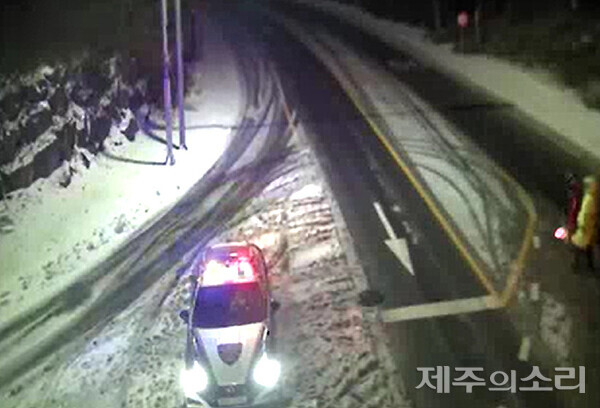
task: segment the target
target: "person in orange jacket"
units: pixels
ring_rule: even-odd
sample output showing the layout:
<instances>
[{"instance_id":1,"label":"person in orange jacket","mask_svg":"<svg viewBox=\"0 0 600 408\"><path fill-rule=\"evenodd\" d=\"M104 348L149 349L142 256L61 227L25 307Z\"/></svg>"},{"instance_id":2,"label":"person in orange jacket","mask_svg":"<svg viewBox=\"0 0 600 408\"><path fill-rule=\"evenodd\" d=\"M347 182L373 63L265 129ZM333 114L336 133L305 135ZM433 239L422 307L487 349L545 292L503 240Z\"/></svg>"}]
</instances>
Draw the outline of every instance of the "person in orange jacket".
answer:
<instances>
[{"instance_id":1,"label":"person in orange jacket","mask_svg":"<svg viewBox=\"0 0 600 408\"><path fill-rule=\"evenodd\" d=\"M581 257L585 255L587 259L588 266L592 271L594 268L594 246L598 237L598 217L599 195L599 189L598 180L593 176L587 176L584 180L584 193L579 212L577 216L577 224L576 229L570 240L571 243L576 249L574 264L575 272L578 272L581 261Z\"/></svg>"}]
</instances>

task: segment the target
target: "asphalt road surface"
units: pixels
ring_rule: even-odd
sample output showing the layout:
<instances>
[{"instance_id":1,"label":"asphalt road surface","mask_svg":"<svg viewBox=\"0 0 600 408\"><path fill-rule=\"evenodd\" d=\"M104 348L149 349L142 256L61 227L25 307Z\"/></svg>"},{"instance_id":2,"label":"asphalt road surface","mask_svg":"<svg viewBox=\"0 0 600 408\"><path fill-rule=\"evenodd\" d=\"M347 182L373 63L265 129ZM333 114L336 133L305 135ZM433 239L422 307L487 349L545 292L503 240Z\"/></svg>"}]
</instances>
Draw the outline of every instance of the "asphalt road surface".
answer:
<instances>
[{"instance_id":1,"label":"asphalt road surface","mask_svg":"<svg viewBox=\"0 0 600 408\"><path fill-rule=\"evenodd\" d=\"M487 295L486 291L425 205L359 111L325 67L283 27L254 9L243 7L236 11L229 9L222 19L246 41L255 41L263 46L278 69L288 101L304 125L342 211L371 287L383 295L382 310L443 300L461 299ZM446 395L427 388L416 389L422 378L416 367L482 367L486 376L497 370L505 371L516 370L519 378L529 376L532 364L517 360L521 339L505 311L501 309L461 315L406 321L386 325L395 359L410 397L417 407L471 406L476 407L531 407L566 406L562 394L555 392L491 392L484 387L476 388L470 394L455 386ZM425 69L399 74L400 78L468 135L482 135L476 141L528 188L540 192L559 204L562 199L562 172L568 168L583 172L589 164L574 157L563 157L560 150L550 145L541 150L531 135L533 131L547 131L528 122L510 107L475 91L464 89L441 74ZM378 41L336 20L302 8L287 8L285 13L303 24L310 30L326 27L361 53L385 66L391 58L405 58ZM379 203L394 230L400 237L407 236L404 221L414 226L425 236L415 245L409 245L416 276L410 276L385 244L388 234L373 204ZM549 170L546 163L563 163Z\"/></svg>"}]
</instances>

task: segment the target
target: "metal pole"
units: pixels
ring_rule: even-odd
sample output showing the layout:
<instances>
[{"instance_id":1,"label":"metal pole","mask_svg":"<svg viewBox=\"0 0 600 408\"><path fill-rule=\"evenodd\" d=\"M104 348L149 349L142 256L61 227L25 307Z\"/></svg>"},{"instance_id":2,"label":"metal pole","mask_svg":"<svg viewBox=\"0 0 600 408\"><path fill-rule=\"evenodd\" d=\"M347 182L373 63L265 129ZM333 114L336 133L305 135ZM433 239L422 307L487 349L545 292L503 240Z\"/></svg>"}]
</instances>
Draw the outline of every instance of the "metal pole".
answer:
<instances>
[{"instance_id":1,"label":"metal pole","mask_svg":"<svg viewBox=\"0 0 600 408\"><path fill-rule=\"evenodd\" d=\"M166 127L167 151L167 155L166 162L172 165L175 163L173 152L172 133L171 97L170 74L170 61L168 47L168 37L167 26L168 22L167 7L167 0L161 0L162 4L162 23L163 45L163 78L164 100L164 111Z\"/></svg>"},{"instance_id":2,"label":"metal pole","mask_svg":"<svg viewBox=\"0 0 600 408\"><path fill-rule=\"evenodd\" d=\"M176 28L176 42L177 64L177 92L178 102L179 124L179 143L182 149L187 149L186 143L185 126L184 99L184 78L183 55L182 21L181 20L181 0L175 0Z\"/></svg>"}]
</instances>

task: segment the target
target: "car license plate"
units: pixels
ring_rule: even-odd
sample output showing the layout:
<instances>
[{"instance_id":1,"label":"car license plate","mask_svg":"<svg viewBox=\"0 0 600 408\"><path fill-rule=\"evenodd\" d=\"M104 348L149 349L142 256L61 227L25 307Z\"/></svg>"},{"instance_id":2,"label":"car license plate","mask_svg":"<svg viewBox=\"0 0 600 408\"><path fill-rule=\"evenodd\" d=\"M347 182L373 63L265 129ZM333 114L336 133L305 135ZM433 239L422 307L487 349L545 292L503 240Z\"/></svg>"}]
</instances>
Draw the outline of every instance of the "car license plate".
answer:
<instances>
[{"instance_id":1,"label":"car license plate","mask_svg":"<svg viewBox=\"0 0 600 408\"><path fill-rule=\"evenodd\" d=\"M248 396L242 396L238 397L229 397L219 398L217 401L220 407L221 406L232 406L239 405L247 403L248 398L246 397Z\"/></svg>"}]
</instances>

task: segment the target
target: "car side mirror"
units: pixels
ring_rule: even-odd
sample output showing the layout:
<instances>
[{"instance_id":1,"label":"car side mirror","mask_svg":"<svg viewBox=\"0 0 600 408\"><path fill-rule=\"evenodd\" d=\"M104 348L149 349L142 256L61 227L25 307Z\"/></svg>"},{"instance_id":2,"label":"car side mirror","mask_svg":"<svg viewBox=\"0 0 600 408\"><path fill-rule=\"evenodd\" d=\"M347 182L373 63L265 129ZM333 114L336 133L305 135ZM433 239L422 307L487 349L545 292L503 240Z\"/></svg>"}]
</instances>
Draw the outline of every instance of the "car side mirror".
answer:
<instances>
[{"instance_id":1,"label":"car side mirror","mask_svg":"<svg viewBox=\"0 0 600 408\"><path fill-rule=\"evenodd\" d=\"M179 312L179 316L186 324L189 320L189 310L185 309Z\"/></svg>"},{"instance_id":2,"label":"car side mirror","mask_svg":"<svg viewBox=\"0 0 600 408\"><path fill-rule=\"evenodd\" d=\"M271 300L270 305L272 312L277 312L280 308L281 307L281 303L275 300Z\"/></svg>"}]
</instances>

